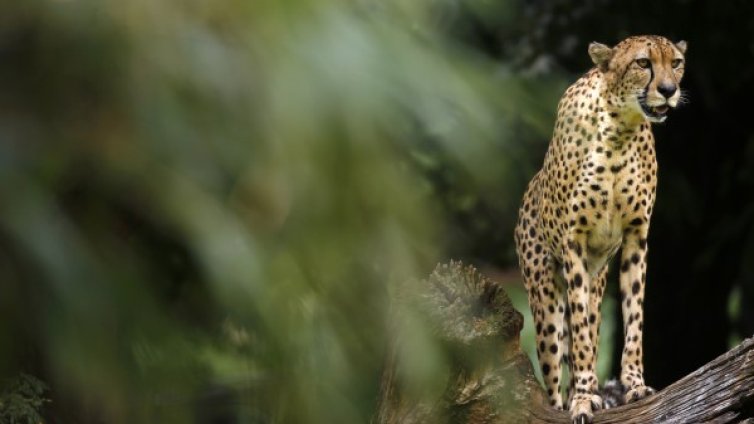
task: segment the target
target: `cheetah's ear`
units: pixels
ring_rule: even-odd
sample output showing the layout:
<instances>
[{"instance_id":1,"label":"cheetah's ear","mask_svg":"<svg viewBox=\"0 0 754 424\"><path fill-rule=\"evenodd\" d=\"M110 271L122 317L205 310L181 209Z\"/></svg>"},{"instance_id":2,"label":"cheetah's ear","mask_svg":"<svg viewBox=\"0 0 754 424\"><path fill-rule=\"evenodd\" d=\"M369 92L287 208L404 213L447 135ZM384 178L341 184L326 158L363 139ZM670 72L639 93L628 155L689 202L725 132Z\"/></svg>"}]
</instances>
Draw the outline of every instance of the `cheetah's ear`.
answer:
<instances>
[{"instance_id":1,"label":"cheetah's ear","mask_svg":"<svg viewBox=\"0 0 754 424\"><path fill-rule=\"evenodd\" d=\"M675 45L682 54L685 54L687 49L687 42L684 40L682 40L675 43Z\"/></svg>"},{"instance_id":2,"label":"cheetah's ear","mask_svg":"<svg viewBox=\"0 0 754 424\"><path fill-rule=\"evenodd\" d=\"M589 54L594 64L598 66L602 71L607 71L609 62L613 55L613 49L604 44L593 42L589 44L588 50Z\"/></svg>"}]
</instances>

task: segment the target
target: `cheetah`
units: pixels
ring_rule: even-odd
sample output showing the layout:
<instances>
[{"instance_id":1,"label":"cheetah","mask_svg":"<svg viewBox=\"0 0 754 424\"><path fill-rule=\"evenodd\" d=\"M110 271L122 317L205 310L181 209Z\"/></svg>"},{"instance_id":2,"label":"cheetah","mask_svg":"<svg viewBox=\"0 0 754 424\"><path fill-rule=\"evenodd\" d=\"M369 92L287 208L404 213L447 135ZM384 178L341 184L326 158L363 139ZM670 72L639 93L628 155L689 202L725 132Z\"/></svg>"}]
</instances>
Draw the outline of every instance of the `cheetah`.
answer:
<instances>
[{"instance_id":1,"label":"cheetah","mask_svg":"<svg viewBox=\"0 0 754 424\"><path fill-rule=\"evenodd\" d=\"M573 423L591 423L594 411L603 407L602 398L597 394L598 381L595 373L601 316L600 311L610 261L620 249L619 274L624 336L620 380L625 389L624 402L630 402L652 394L654 390L644 383L642 357L643 304L646 272L647 237L656 191L657 165L651 123L664 123L669 111L683 101L679 84L684 73L686 41L672 42L661 36L633 36L612 47L595 42L589 45L588 52L595 66L568 88L559 103L553 135L541 169L530 182L524 196L515 231L516 248L536 328L537 354L549 400L554 407L564 409L561 387L561 360L570 367L568 406Z\"/></svg>"}]
</instances>

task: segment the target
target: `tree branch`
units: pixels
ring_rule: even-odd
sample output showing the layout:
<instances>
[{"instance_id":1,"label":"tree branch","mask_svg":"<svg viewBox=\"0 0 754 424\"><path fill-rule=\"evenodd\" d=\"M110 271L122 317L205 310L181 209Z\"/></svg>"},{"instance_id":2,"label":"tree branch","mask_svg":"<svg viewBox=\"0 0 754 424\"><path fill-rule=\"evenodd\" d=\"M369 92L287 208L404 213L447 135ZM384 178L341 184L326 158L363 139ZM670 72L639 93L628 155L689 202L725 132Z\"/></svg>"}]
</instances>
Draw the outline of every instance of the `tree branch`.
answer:
<instances>
[{"instance_id":1,"label":"tree branch","mask_svg":"<svg viewBox=\"0 0 754 424\"><path fill-rule=\"evenodd\" d=\"M398 333L390 352L383 375L379 408L373 422L377 424L452 423L482 424L551 423L570 423L568 412L552 410L546 403L546 396L534 376L532 364L519 347L519 334L523 320L498 284L483 277L471 267L463 267L458 261L436 268L428 280L411 285L398 295L394 326L398 329L407 311L420 317L431 331L434 339L449 355L446 369L447 383L439 395L428 395L415 387L408 389L406 379L401 378L402 359L400 346L405 342ZM654 395L631 404L595 413L594 423L754 423L754 339L747 339L735 348Z\"/></svg>"}]
</instances>

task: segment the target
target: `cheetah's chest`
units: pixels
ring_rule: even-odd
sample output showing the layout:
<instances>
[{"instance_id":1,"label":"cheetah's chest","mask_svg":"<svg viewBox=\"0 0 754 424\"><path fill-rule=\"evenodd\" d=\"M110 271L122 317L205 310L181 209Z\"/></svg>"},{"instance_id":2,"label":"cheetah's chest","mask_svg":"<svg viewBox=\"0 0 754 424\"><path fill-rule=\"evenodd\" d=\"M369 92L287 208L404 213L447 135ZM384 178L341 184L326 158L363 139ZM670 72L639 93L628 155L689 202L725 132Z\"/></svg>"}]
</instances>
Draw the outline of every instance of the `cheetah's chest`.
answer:
<instances>
[{"instance_id":1,"label":"cheetah's chest","mask_svg":"<svg viewBox=\"0 0 754 424\"><path fill-rule=\"evenodd\" d=\"M588 272L592 275L596 275L611 258L616 254L622 243L623 232L622 217L621 212L612 207L604 209L599 215L599 218L595 218L593 226L589 233L587 240L587 257L586 264Z\"/></svg>"},{"instance_id":2,"label":"cheetah's chest","mask_svg":"<svg viewBox=\"0 0 754 424\"><path fill-rule=\"evenodd\" d=\"M641 201L644 197L641 183L644 179L638 160L639 156L634 148L627 144L623 149L607 150L602 151L595 147L588 153L582 163L587 163L587 167L581 166L582 171L577 178L576 189L570 202L580 205L578 222L582 223L582 229L586 234L586 263L588 272L593 275L599 273L607 262L615 255L622 245L623 236L629 222L636 216L642 214Z\"/></svg>"}]
</instances>

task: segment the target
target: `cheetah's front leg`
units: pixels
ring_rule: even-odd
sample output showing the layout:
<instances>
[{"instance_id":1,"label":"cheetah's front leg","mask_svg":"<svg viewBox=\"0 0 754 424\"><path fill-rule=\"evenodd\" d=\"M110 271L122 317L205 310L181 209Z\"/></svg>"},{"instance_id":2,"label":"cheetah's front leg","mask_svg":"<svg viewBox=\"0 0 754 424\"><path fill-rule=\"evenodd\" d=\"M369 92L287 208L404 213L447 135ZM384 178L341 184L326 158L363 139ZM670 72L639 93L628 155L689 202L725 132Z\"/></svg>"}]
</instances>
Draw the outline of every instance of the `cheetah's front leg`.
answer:
<instances>
[{"instance_id":1,"label":"cheetah's front leg","mask_svg":"<svg viewBox=\"0 0 754 424\"><path fill-rule=\"evenodd\" d=\"M622 312L624 324L624 346L621 362L621 382L627 389L625 396L625 403L637 400L654 393L653 389L645 385L643 374L642 349L643 317L643 304L646 273L646 261L648 225L645 223L638 228L628 230L625 235L622 250L620 281Z\"/></svg>"},{"instance_id":2,"label":"cheetah's front leg","mask_svg":"<svg viewBox=\"0 0 754 424\"><path fill-rule=\"evenodd\" d=\"M570 311L569 326L571 340L570 359L572 386L573 390L571 394L569 410L574 423L580 423L591 422L594 410L602 407L602 399L596 393L598 382L595 372L594 359L594 350L591 338L589 320L590 307L589 290L591 283L591 279L585 267L586 239L583 234L574 234L569 239L565 247L564 256L564 275L568 285L567 290L568 306Z\"/></svg>"}]
</instances>

